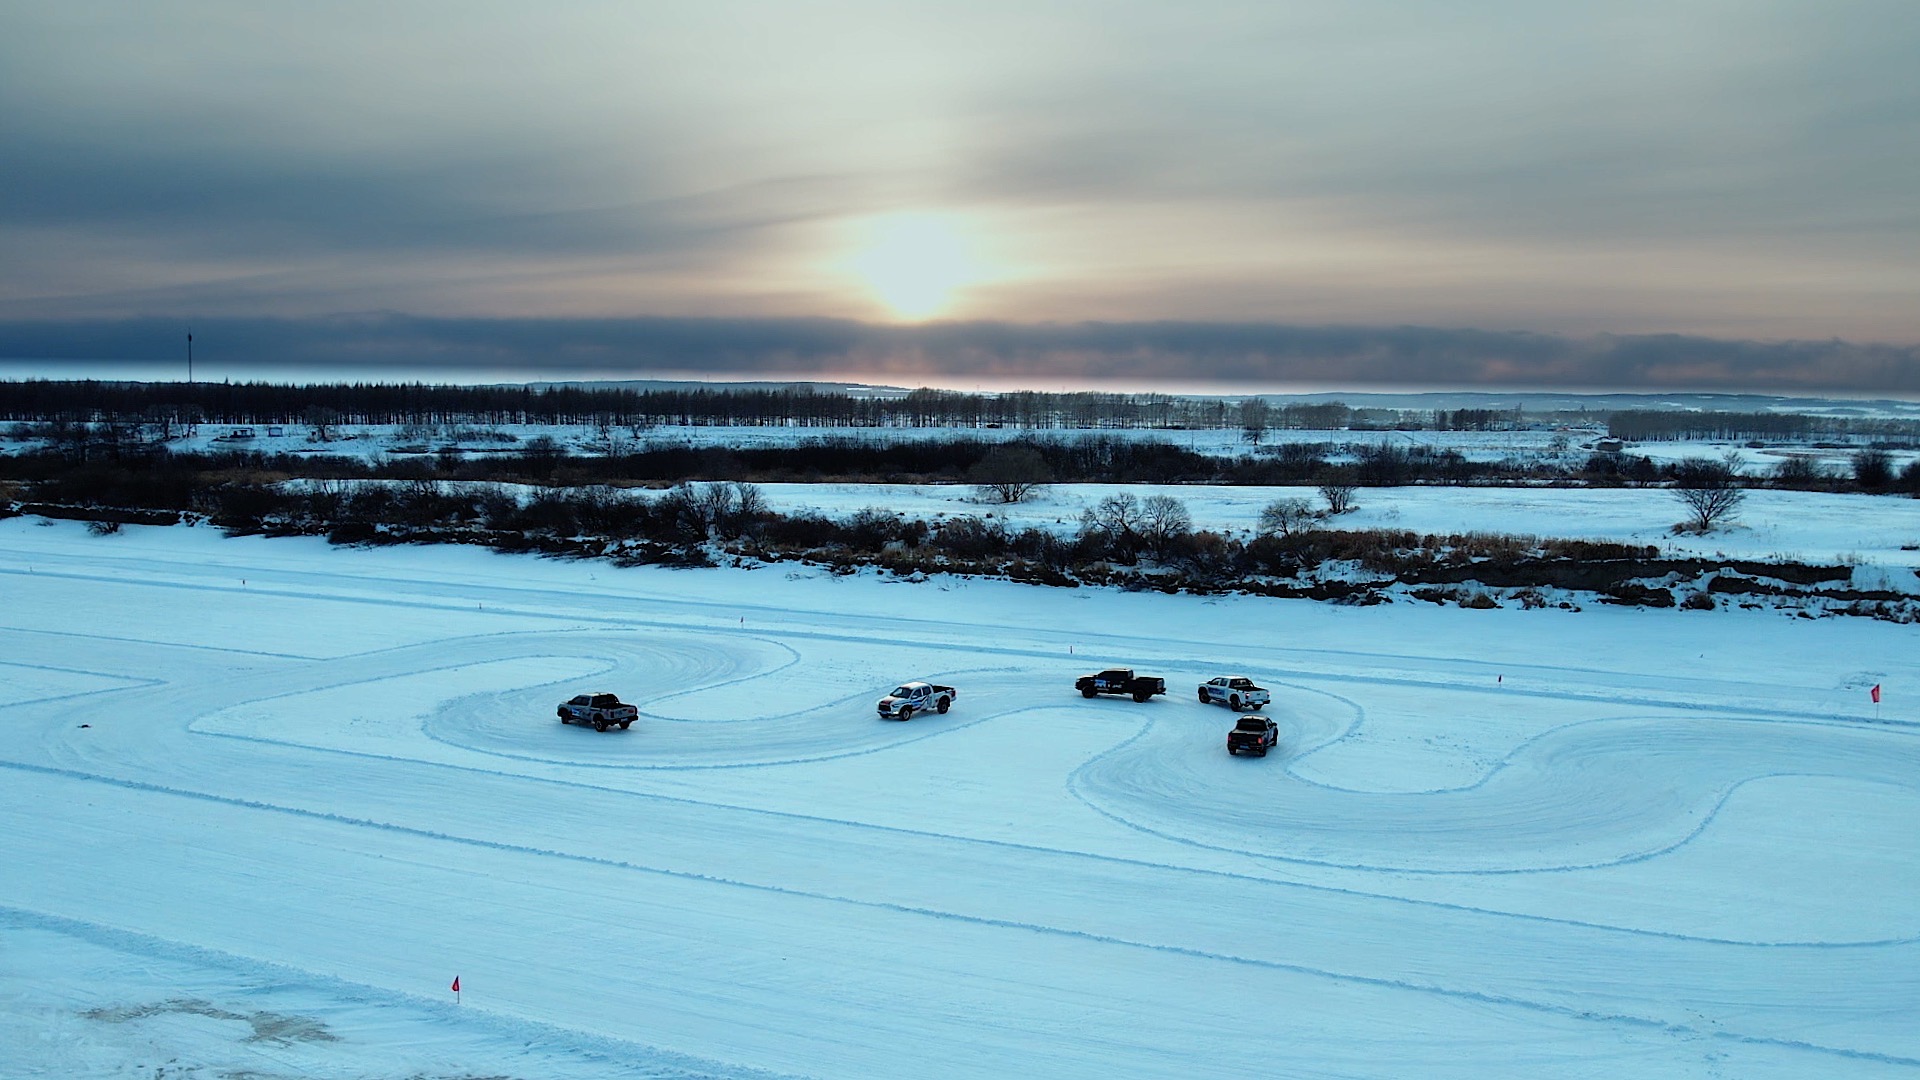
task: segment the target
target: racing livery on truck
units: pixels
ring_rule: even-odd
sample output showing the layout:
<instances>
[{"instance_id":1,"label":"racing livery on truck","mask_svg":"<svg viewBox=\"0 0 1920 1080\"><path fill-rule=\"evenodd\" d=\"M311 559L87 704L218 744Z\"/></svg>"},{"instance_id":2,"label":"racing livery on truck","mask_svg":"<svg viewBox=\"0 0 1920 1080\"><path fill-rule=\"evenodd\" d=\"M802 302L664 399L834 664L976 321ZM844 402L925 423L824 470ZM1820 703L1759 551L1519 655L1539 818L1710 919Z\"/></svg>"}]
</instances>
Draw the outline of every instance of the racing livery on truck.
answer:
<instances>
[{"instance_id":1,"label":"racing livery on truck","mask_svg":"<svg viewBox=\"0 0 1920 1080\"><path fill-rule=\"evenodd\" d=\"M900 685L877 703L878 714L882 719L909 720L916 713L930 710L940 714L947 713L958 692L954 687L915 681Z\"/></svg>"},{"instance_id":2,"label":"racing livery on truck","mask_svg":"<svg viewBox=\"0 0 1920 1080\"><path fill-rule=\"evenodd\" d=\"M1244 677L1216 677L1198 686L1198 698L1201 703L1222 704L1237 712L1243 709L1258 710L1270 703L1270 692Z\"/></svg>"},{"instance_id":3,"label":"racing livery on truck","mask_svg":"<svg viewBox=\"0 0 1920 1080\"><path fill-rule=\"evenodd\" d=\"M557 708L560 721L564 724L576 724L593 727L602 733L614 725L625 731L638 716L637 707L621 702L616 695L609 693L579 694Z\"/></svg>"},{"instance_id":4,"label":"racing livery on truck","mask_svg":"<svg viewBox=\"0 0 1920 1080\"><path fill-rule=\"evenodd\" d=\"M1092 698L1099 694L1130 695L1137 702L1146 702L1151 696L1166 693L1165 680L1159 677L1139 676L1131 669L1108 669L1096 674L1085 675L1076 680L1075 687L1085 698Z\"/></svg>"}]
</instances>

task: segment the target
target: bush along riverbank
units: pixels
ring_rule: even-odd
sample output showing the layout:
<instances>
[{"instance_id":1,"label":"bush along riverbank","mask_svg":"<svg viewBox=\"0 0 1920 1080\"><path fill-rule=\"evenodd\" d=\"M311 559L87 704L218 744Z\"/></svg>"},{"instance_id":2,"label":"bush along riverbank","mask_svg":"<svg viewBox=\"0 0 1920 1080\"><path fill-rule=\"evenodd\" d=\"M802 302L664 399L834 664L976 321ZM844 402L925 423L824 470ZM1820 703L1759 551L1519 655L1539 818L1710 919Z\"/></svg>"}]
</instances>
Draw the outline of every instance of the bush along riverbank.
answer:
<instances>
[{"instance_id":1,"label":"bush along riverbank","mask_svg":"<svg viewBox=\"0 0 1920 1080\"><path fill-rule=\"evenodd\" d=\"M944 574L997 578L1053 587L1100 587L1200 594L1240 593L1351 604L1432 603L1474 608L1580 608L1595 604L1687 610L1770 609L1806 617L1852 615L1908 623L1920 618L1920 597L1879 584L1864 588L1850 565L1669 556L1650 546L1484 533L1437 535L1403 530L1324 528L1324 516L1286 521L1287 530L1235 535L1191 527L1177 498L1115 496L1063 530L1017 529L992 516L960 516L929 522L873 508L838 517L773 512L751 483L692 483L654 493L602 488L543 488L521 491L491 485L294 483L230 476L178 490L172 500L148 496L132 506L16 498L21 490L0 491L0 516L27 514L87 521L97 534L127 526L208 522L234 535L319 536L347 545L462 543L507 552L685 567L803 563L843 574L869 572L913 580Z\"/></svg>"}]
</instances>

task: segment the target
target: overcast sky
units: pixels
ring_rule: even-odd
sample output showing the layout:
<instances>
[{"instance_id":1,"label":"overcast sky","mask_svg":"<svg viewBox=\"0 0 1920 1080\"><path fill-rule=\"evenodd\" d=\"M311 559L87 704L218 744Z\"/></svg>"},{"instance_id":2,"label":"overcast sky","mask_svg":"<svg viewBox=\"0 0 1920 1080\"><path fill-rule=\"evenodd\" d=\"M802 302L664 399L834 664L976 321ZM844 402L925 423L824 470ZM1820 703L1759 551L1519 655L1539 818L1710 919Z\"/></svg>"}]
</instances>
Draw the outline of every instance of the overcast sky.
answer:
<instances>
[{"instance_id":1,"label":"overcast sky","mask_svg":"<svg viewBox=\"0 0 1920 1080\"><path fill-rule=\"evenodd\" d=\"M1157 324L1153 361L1194 377L1290 377L1259 358L1298 349L1299 335L1233 351L1231 371L1167 328L1186 327L1203 346L1214 324L1470 329L1563 336L1682 334L1754 342L1920 343L1920 9L1916 0L1238 3L426 3L0 2L0 317L16 347L66 357L89 332L187 323L279 326L285 348L336 340L350 326L456 327L467 339L493 319L536 340L501 363L540 366L539 326L552 326L557 350L584 327L689 325L772 334L819 318L875 325L860 354L900 370L938 371L942 353L886 327L948 321L1046 341L1081 323ZM1845 368L1754 369L1754 384L1897 390L1916 380L1912 347ZM1566 383L1565 371L1462 361L1431 371L1416 348L1359 379ZM1120 370L1084 326L1070 348L1014 350L1041 383ZM1740 383L1741 363L1719 353L1709 383ZM752 355L807 355L802 339ZM913 355L885 356L893 340L918 342Z\"/></svg>"}]
</instances>

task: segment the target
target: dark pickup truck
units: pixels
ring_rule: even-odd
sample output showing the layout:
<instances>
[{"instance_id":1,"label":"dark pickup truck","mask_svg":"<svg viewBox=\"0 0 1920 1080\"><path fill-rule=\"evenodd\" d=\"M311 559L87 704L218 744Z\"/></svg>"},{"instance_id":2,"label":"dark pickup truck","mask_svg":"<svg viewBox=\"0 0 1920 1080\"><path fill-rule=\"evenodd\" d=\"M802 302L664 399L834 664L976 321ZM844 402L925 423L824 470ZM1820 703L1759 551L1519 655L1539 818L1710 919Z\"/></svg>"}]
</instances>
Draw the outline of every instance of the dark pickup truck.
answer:
<instances>
[{"instance_id":1,"label":"dark pickup truck","mask_svg":"<svg viewBox=\"0 0 1920 1080\"><path fill-rule=\"evenodd\" d=\"M637 707L621 702L616 695L608 693L579 694L557 708L560 721L564 724L589 725L602 732L615 725L625 731L638 716Z\"/></svg>"},{"instance_id":2,"label":"dark pickup truck","mask_svg":"<svg viewBox=\"0 0 1920 1080\"><path fill-rule=\"evenodd\" d=\"M1277 744L1277 725L1272 719L1259 716L1244 716L1238 720L1234 729L1227 735L1227 748L1230 754L1236 756L1242 753L1263 757Z\"/></svg>"},{"instance_id":3,"label":"dark pickup truck","mask_svg":"<svg viewBox=\"0 0 1920 1080\"><path fill-rule=\"evenodd\" d=\"M1098 673L1083 676L1076 680L1075 687L1086 699L1101 694L1128 695L1138 702L1146 702L1152 695L1166 694L1166 684L1163 678L1136 675L1132 669L1109 669Z\"/></svg>"}]
</instances>

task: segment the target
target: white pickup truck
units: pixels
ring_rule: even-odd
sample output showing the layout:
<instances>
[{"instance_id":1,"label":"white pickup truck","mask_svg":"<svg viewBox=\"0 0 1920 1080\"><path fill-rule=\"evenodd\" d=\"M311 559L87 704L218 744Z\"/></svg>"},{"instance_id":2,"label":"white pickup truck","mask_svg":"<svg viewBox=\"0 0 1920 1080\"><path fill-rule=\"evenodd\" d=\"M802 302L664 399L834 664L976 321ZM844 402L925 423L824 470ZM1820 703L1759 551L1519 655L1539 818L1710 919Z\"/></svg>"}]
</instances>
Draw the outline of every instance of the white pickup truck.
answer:
<instances>
[{"instance_id":1,"label":"white pickup truck","mask_svg":"<svg viewBox=\"0 0 1920 1080\"><path fill-rule=\"evenodd\" d=\"M917 712L932 711L942 714L947 713L958 693L954 687L915 681L902 684L877 703L878 714L883 719L909 720Z\"/></svg>"},{"instance_id":2,"label":"white pickup truck","mask_svg":"<svg viewBox=\"0 0 1920 1080\"><path fill-rule=\"evenodd\" d=\"M1251 680L1244 677L1216 677L1198 687L1198 700L1204 704L1222 704L1237 712L1243 709L1258 710L1271 702L1269 691L1254 684Z\"/></svg>"}]
</instances>

